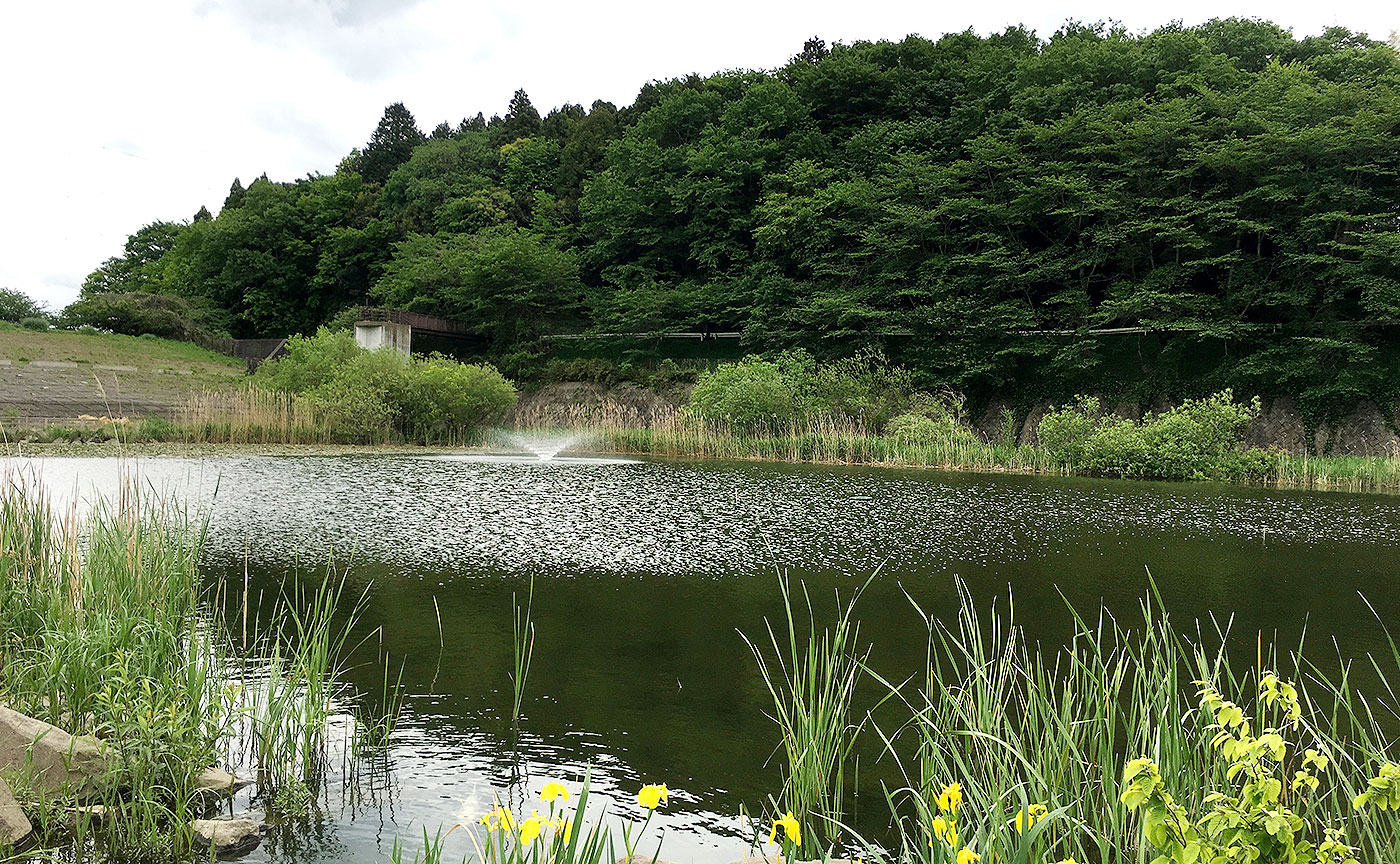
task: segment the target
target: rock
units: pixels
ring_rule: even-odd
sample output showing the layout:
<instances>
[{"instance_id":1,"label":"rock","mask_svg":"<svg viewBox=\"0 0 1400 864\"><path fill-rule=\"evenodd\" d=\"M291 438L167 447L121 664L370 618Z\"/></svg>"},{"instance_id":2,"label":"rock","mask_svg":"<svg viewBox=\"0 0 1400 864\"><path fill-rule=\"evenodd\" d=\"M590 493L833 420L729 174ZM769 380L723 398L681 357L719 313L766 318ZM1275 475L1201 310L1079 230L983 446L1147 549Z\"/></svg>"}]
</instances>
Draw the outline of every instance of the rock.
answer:
<instances>
[{"instance_id":1,"label":"rock","mask_svg":"<svg viewBox=\"0 0 1400 864\"><path fill-rule=\"evenodd\" d=\"M614 864L672 864L662 859L656 858L643 854L635 854L630 857L626 856L619 857Z\"/></svg>"},{"instance_id":2,"label":"rock","mask_svg":"<svg viewBox=\"0 0 1400 864\"><path fill-rule=\"evenodd\" d=\"M51 795L67 794L80 799L101 795L111 775L104 745L95 739L75 737L58 728L0 705L0 769L9 769L33 775L36 790Z\"/></svg>"},{"instance_id":3,"label":"rock","mask_svg":"<svg viewBox=\"0 0 1400 864\"><path fill-rule=\"evenodd\" d=\"M195 780L195 787L198 792L229 796L250 785L253 781L241 778L217 768L211 767L202 772Z\"/></svg>"},{"instance_id":4,"label":"rock","mask_svg":"<svg viewBox=\"0 0 1400 864\"><path fill-rule=\"evenodd\" d=\"M221 857L238 857L246 854L256 848L261 842L261 823L245 818L238 819L196 820L192 823L197 846L207 851L212 848L215 855Z\"/></svg>"},{"instance_id":5,"label":"rock","mask_svg":"<svg viewBox=\"0 0 1400 864\"><path fill-rule=\"evenodd\" d=\"M17 847L32 835L32 827L4 779L0 777L0 849L7 847Z\"/></svg>"},{"instance_id":6,"label":"rock","mask_svg":"<svg viewBox=\"0 0 1400 864\"><path fill-rule=\"evenodd\" d=\"M107 820L109 815L109 809L101 804L91 806L70 808L66 809L68 827L75 830L78 825L96 826L104 824Z\"/></svg>"}]
</instances>

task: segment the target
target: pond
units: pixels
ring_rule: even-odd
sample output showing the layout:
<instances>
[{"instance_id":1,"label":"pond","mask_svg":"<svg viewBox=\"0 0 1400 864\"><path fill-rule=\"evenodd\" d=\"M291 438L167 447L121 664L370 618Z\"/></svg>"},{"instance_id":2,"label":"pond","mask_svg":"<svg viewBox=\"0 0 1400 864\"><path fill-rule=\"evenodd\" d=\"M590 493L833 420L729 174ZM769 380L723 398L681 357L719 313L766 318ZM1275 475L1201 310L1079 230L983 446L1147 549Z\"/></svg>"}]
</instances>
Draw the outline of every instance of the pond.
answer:
<instances>
[{"instance_id":1,"label":"pond","mask_svg":"<svg viewBox=\"0 0 1400 864\"><path fill-rule=\"evenodd\" d=\"M658 816L666 860L718 864L744 856L748 834L740 810L760 811L781 780L770 699L742 633L761 641L782 612L778 573L806 584L821 615L877 573L858 605L861 642L872 645L872 665L898 680L919 670L928 636L910 601L938 615L956 614L960 582L983 609L1012 599L1029 637L1056 646L1073 631L1066 603L1095 615L1101 606L1130 622L1153 586L1177 623L1213 617L1248 646L1260 631L1289 643L1304 635L1319 653L1350 658L1387 650L1379 621L1396 622L1400 596L1393 588L1400 537L1400 498L1223 487L825 466L568 458L543 463L510 458L388 455L145 460L51 459L32 463L59 498L113 492L127 473L209 515L206 576L228 584L229 608L236 610L245 583L253 606L295 574L318 577L332 558L367 604L360 625L402 680L406 697L391 745L366 771L331 771L316 819L281 827L247 860L273 862L384 862L397 835L415 850L424 832L475 821L499 796L534 794L547 779L579 780L585 771L613 813L633 814L640 784L665 781L673 791L672 805ZM527 596L533 582L536 643L517 736L511 730L512 601ZM380 694L384 665L364 661L346 673L356 689ZM878 800L879 766L862 765L861 791ZM450 837L448 861L473 851L469 831Z\"/></svg>"}]
</instances>

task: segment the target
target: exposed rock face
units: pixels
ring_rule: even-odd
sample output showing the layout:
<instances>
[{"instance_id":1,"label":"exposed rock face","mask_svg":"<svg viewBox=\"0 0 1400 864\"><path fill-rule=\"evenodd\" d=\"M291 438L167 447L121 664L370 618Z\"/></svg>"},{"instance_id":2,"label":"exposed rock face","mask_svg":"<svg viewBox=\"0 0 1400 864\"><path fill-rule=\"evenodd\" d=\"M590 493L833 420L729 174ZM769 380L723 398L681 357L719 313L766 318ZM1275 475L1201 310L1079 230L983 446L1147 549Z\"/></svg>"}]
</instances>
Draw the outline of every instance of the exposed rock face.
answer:
<instances>
[{"instance_id":1,"label":"exposed rock face","mask_svg":"<svg viewBox=\"0 0 1400 864\"><path fill-rule=\"evenodd\" d=\"M212 848L215 855L221 858L236 857L247 854L257 847L261 841L261 823L245 818L237 819L195 820L192 824L197 845L207 851Z\"/></svg>"},{"instance_id":2,"label":"exposed rock face","mask_svg":"<svg viewBox=\"0 0 1400 864\"><path fill-rule=\"evenodd\" d=\"M674 392L665 394L630 383L621 383L610 387L586 382L555 382L521 396L514 413L514 422L526 426L568 426L592 423L614 423L634 426L651 427L659 418L671 416L678 406L688 401L688 395L680 387Z\"/></svg>"},{"instance_id":3,"label":"exposed rock face","mask_svg":"<svg viewBox=\"0 0 1400 864\"><path fill-rule=\"evenodd\" d=\"M49 795L67 794L79 799L94 797L102 792L110 777L109 766L104 745L94 739L75 737L59 728L0 706L0 769L10 769L32 774L37 790Z\"/></svg>"},{"instance_id":4,"label":"exposed rock face","mask_svg":"<svg viewBox=\"0 0 1400 864\"><path fill-rule=\"evenodd\" d=\"M0 849L18 846L32 835L32 827L5 781L0 777Z\"/></svg>"}]
</instances>

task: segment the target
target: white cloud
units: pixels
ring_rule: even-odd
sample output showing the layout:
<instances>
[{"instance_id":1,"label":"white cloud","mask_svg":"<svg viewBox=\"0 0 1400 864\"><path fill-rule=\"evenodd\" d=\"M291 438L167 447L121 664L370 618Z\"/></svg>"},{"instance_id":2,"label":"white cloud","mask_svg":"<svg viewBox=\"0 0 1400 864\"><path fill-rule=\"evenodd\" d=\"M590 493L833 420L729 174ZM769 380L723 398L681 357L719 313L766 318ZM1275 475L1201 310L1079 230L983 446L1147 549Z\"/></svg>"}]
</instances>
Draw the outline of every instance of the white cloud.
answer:
<instances>
[{"instance_id":1,"label":"white cloud","mask_svg":"<svg viewBox=\"0 0 1400 864\"><path fill-rule=\"evenodd\" d=\"M972 27L983 33L1021 22L1047 35L1069 17L1088 22L1117 18L1132 29L1151 28L1176 17L1190 23L1221 15L1263 16L1307 34L1334 23L1383 37L1400 22L1390 5L1356 0L1334 3L1184 0L1165 8L1094 0L1052 6L1021 0L992 4L715 1L706 5L542 0L532 4L446 0L151 0L121 3L91 0L77 3L8 3L0 17L0 113L8 122L0 143L0 163L8 168L0 211L0 286L19 288L58 308L73 299L84 275L121 248L127 234L155 219L186 219L203 204L217 210L233 177L289 179L332 170L341 157L367 140L387 103L404 100L423 128L483 112L502 113L513 91L523 86L542 111L567 101L587 105L599 98L624 106L646 80L731 68L766 68L781 64L815 33L829 41L930 36Z\"/></svg>"}]
</instances>

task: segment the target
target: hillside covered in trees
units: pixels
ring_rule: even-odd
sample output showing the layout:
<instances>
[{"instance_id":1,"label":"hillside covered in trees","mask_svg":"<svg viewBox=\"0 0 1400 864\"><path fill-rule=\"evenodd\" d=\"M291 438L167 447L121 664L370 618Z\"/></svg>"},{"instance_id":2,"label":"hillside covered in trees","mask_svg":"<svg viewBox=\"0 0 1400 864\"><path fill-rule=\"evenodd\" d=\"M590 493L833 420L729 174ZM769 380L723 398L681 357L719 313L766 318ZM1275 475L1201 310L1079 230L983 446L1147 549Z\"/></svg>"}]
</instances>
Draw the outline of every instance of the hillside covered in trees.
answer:
<instances>
[{"instance_id":1,"label":"hillside covered in trees","mask_svg":"<svg viewBox=\"0 0 1400 864\"><path fill-rule=\"evenodd\" d=\"M549 348L540 337L562 332L740 331L753 351L805 346L820 356L878 348L922 378L974 394L1104 392L1180 398L1232 385L1243 392L1299 396L1306 410L1320 414L1400 393L1400 56L1391 46L1338 29L1300 39L1269 23L1230 19L1143 34L1070 24L1046 41L1024 30L829 46L814 38L785 67L648 83L631 105L564 105L542 116L521 90L504 115L440 124L425 135L403 104L390 105L368 143L330 172L290 182L236 181L216 216L203 209L188 222L149 224L88 278L70 315L99 322L133 301L188 309L201 328L244 336L306 334L352 305L368 302L459 318L479 329L484 353L510 371L525 371Z\"/></svg>"}]
</instances>

